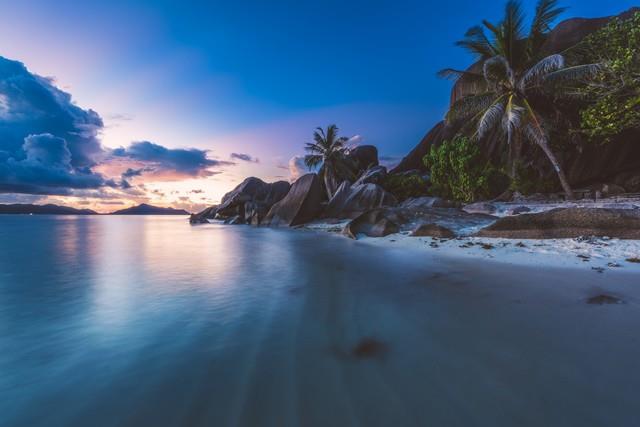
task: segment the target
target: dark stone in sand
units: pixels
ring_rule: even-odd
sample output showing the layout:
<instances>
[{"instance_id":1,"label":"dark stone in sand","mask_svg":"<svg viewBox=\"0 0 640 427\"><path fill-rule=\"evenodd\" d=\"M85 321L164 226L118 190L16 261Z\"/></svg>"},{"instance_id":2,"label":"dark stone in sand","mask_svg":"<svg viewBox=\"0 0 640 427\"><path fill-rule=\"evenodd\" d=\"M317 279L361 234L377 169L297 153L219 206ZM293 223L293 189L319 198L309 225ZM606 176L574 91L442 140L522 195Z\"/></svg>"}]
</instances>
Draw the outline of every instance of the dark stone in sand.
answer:
<instances>
[{"instance_id":1,"label":"dark stone in sand","mask_svg":"<svg viewBox=\"0 0 640 427\"><path fill-rule=\"evenodd\" d=\"M496 208L493 204L486 202L479 202L466 205L462 208L465 212L473 214L485 214L490 215L496 212Z\"/></svg>"},{"instance_id":2,"label":"dark stone in sand","mask_svg":"<svg viewBox=\"0 0 640 427\"><path fill-rule=\"evenodd\" d=\"M427 224L420 224L411 234L411 236L420 237L431 237L450 238L454 238L455 234L447 228L433 223L429 223Z\"/></svg>"},{"instance_id":3,"label":"dark stone in sand","mask_svg":"<svg viewBox=\"0 0 640 427\"><path fill-rule=\"evenodd\" d=\"M400 228L397 221L394 222L392 213L388 212L383 209L375 209L362 214L350 222L344 228L343 233L349 237L355 239L358 234L364 234L370 237L383 237L387 235L400 232Z\"/></svg>"},{"instance_id":4,"label":"dark stone in sand","mask_svg":"<svg viewBox=\"0 0 640 427\"><path fill-rule=\"evenodd\" d=\"M519 206L510 210L509 213L512 215L519 215L521 214L530 212L531 210L529 207L525 206Z\"/></svg>"},{"instance_id":5,"label":"dark stone in sand","mask_svg":"<svg viewBox=\"0 0 640 427\"><path fill-rule=\"evenodd\" d=\"M595 296L594 296L587 299L587 304L597 305L612 304L621 304L623 301L620 299L610 295L603 294Z\"/></svg>"},{"instance_id":6,"label":"dark stone in sand","mask_svg":"<svg viewBox=\"0 0 640 427\"><path fill-rule=\"evenodd\" d=\"M522 239L573 238L586 235L593 236L605 236L623 239L640 239L640 214L639 210L623 209L569 208L560 208L541 213L529 214L500 218L493 224L479 231L475 236L482 237L488 237Z\"/></svg>"},{"instance_id":7,"label":"dark stone in sand","mask_svg":"<svg viewBox=\"0 0 640 427\"><path fill-rule=\"evenodd\" d=\"M323 198L322 186L319 178L314 172L303 176L296 180L285 197L281 200L273 205L264 220L264 224L272 226L294 226L303 224L309 222L317 217L321 210L321 205Z\"/></svg>"},{"instance_id":8,"label":"dark stone in sand","mask_svg":"<svg viewBox=\"0 0 640 427\"><path fill-rule=\"evenodd\" d=\"M351 352L352 356L358 359L365 359L380 358L384 356L388 351L388 346L384 343L377 340L373 338L364 338L353 348Z\"/></svg>"}]
</instances>

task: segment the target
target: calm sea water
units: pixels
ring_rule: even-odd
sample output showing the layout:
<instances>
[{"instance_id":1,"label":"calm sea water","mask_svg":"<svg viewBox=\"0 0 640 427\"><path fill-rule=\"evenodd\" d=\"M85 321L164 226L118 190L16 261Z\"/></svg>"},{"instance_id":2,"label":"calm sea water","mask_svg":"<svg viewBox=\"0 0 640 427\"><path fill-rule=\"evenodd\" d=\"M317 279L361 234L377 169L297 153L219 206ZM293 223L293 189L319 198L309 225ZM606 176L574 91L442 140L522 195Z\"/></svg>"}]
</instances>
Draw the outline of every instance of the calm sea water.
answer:
<instances>
[{"instance_id":1,"label":"calm sea water","mask_svg":"<svg viewBox=\"0 0 640 427\"><path fill-rule=\"evenodd\" d=\"M1 216L0 221L0 426L606 426L639 426L640 354L637 278L619 275L536 270L527 270L484 262L448 261L395 248L383 249L335 236L310 232L210 225L190 227L184 217L103 217ZM603 286L626 298L626 305L588 306L583 299Z\"/></svg>"}]
</instances>

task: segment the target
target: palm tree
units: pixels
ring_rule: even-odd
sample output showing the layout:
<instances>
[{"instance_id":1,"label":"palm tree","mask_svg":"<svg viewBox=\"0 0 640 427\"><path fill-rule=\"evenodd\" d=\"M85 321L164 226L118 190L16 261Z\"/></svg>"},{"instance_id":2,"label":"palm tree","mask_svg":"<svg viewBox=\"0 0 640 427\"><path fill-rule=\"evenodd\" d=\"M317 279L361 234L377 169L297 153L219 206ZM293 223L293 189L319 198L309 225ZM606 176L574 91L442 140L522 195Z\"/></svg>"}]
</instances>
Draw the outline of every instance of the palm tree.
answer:
<instances>
[{"instance_id":1,"label":"palm tree","mask_svg":"<svg viewBox=\"0 0 640 427\"><path fill-rule=\"evenodd\" d=\"M474 54L479 64L467 71L445 69L438 74L442 77L453 79L468 95L455 102L447 114L447 122L471 124L475 129L473 136L480 139L495 131L497 136L504 138L512 152L514 144L518 148L521 140L528 140L541 148L551 163L568 198L572 198L572 191L559 162L549 145L548 136L548 124L542 116L534 101L543 98L564 83L572 81L582 81L600 71L600 65L594 64L566 67L564 57L558 53L546 57L541 55L541 48L552 23L565 9L557 6L557 0L539 0L528 34L524 31L524 16L520 1L511 0L506 3L504 19L495 25L483 20L483 26L473 26L457 44ZM515 175L516 156L512 156L512 179ZM485 28L489 31L490 37L485 33Z\"/></svg>"},{"instance_id":2,"label":"palm tree","mask_svg":"<svg viewBox=\"0 0 640 427\"><path fill-rule=\"evenodd\" d=\"M312 168L320 167L319 173L323 178L328 198L331 199L339 185L341 179L353 179L353 174L346 156L346 143L350 140L346 137L338 137L338 127L334 124L327 127L326 132L320 127L316 128L313 135L314 143L306 143L305 150L309 153L305 156L304 160L307 167Z\"/></svg>"}]
</instances>

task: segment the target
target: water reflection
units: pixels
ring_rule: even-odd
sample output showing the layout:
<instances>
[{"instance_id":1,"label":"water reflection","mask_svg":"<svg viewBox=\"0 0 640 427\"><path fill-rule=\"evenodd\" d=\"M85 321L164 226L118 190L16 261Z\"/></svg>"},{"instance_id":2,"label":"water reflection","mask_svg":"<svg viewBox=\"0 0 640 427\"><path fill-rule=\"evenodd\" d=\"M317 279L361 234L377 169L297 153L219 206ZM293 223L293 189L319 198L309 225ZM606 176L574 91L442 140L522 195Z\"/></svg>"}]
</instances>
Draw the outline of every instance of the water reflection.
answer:
<instances>
[{"instance_id":1,"label":"water reflection","mask_svg":"<svg viewBox=\"0 0 640 427\"><path fill-rule=\"evenodd\" d=\"M350 426L484 425L568 425L627 425L635 414L640 377L635 372L640 344L627 326L640 321L640 314L634 304L616 305L617 316L592 311L581 295L571 294L552 300L539 287L570 288L576 277L537 271L513 274L472 265L434 264L431 258L408 257L402 250L378 250L346 239L309 232L209 225L190 227L183 217L6 217L0 220L0 426ZM578 280L588 284L594 275L588 272ZM628 337L610 331L629 330Z\"/></svg>"}]
</instances>

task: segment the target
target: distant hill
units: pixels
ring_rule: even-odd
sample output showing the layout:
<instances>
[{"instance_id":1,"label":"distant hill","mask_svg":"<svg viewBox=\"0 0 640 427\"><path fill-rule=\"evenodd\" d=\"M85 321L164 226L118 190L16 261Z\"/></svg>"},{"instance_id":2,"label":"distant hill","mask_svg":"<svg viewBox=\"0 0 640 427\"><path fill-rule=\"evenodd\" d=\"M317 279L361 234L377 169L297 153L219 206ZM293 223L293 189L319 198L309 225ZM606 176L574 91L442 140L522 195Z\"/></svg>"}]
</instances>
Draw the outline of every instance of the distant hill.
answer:
<instances>
[{"instance_id":1,"label":"distant hill","mask_svg":"<svg viewBox=\"0 0 640 427\"><path fill-rule=\"evenodd\" d=\"M158 207L146 204L140 204L140 205L116 211L111 213L111 215L190 215L190 213L182 209L178 209Z\"/></svg>"},{"instance_id":2,"label":"distant hill","mask_svg":"<svg viewBox=\"0 0 640 427\"><path fill-rule=\"evenodd\" d=\"M95 211L88 209L77 209L69 207L50 204L43 205L25 204L0 204L0 214L29 214L40 215L44 214L61 215L97 215Z\"/></svg>"}]
</instances>

